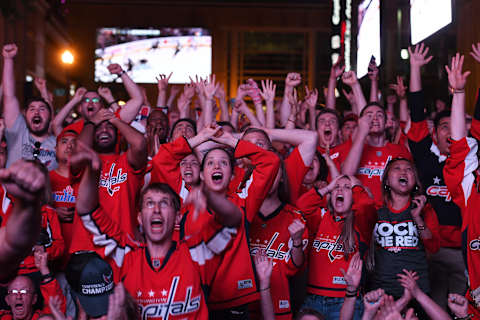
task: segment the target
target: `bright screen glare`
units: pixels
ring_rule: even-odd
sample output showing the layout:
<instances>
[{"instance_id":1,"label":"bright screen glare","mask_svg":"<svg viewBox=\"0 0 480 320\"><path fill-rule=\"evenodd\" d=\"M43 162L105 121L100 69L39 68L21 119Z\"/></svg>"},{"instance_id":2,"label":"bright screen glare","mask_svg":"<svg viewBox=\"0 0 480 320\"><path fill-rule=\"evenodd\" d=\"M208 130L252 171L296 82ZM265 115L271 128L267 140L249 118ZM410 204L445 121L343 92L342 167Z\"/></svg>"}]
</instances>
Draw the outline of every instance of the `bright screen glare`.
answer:
<instances>
[{"instance_id":1,"label":"bright screen glare","mask_svg":"<svg viewBox=\"0 0 480 320\"><path fill-rule=\"evenodd\" d=\"M368 73L368 67L372 54L375 58L376 64L380 65L381 61L380 38L380 4L379 0L364 0L358 7L358 25L357 48L357 77L360 78Z\"/></svg>"},{"instance_id":2,"label":"bright screen glare","mask_svg":"<svg viewBox=\"0 0 480 320\"><path fill-rule=\"evenodd\" d=\"M451 0L410 0L411 40L412 44L416 44L425 39L431 35L452 22L452 13Z\"/></svg>"},{"instance_id":3,"label":"bright screen glare","mask_svg":"<svg viewBox=\"0 0 480 320\"><path fill-rule=\"evenodd\" d=\"M133 29L103 28L97 30L97 43L95 53L95 82L122 82L119 78L108 71L107 66L112 63L119 63L135 83L157 83L156 77L160 74L168 74L174 72L168 83L186 83L190 82L189 76L198 76L205 78L211 74L212 64L212 39L208 30L200 28L174 28L152 29Z\"/></svg>"}]
</instances>

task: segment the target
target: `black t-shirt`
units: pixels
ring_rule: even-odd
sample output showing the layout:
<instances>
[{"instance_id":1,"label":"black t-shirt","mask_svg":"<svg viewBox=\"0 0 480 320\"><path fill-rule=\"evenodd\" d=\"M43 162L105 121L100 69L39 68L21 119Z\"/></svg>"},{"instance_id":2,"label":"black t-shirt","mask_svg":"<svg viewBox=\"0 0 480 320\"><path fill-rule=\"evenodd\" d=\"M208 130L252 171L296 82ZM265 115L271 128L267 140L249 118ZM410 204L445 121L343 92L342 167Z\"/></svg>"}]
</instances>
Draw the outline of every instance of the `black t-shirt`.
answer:
<instances>
[{"instance_id":1,"label":"black t-shirt","mask_svg":"<svg viewBox=\"0 0 480 320\"><path fill-rule=\"evenodd\" d=\"M402 297L404 289L398 281L398 274L403 273L402 270L416 271L420 278L417 282L420 288L426 293L430 292L428 276L428 268L424 246L411 215L411 206L400 212L394 212L386 207L382 207L377 211L378 219L374 229L375 259L374 288L383 288L387 294L392 295L396 298Z\"/></svg>"}]
</instances>

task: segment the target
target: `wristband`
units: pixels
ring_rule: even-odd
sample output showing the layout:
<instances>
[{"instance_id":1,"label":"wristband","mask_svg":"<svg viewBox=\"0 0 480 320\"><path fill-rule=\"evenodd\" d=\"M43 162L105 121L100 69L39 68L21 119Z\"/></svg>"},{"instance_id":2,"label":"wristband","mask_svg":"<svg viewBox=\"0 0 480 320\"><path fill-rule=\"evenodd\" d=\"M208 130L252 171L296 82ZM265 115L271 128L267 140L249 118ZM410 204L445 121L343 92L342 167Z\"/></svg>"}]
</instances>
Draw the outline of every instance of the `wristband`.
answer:
<instances>
[{"instance_id":1,"label":"wristband","mask_svg":"<svg viewBox=\"0 0 480 320\"><path fill-rule=\"evenodd\" d=\"M111 102L108 104L108 108L109 107L114 104L118 102L119 101L115 100Z\"/></svg>"},{"instance_id":2,"label":"wristband","mask_svg":"<svg viewBox=\"0 0 480 320\"><path fill-rule=\"evenodd\" d=\"M119 74L118 73L118 78L119 78L124 74L127 72L125 70L121 70L123 71Z\"/></svg>"},{"instance_id":3,"label":"wristband","mask_svg":"<svg viewBox=\"0 0 480 320\"><path fill-rule=\"evenodd\" d=\"M357 297L358 292L357 291L353 292L351 292L347 291L345 297L348 298Z\"/></svg>"},{"instance_id":4,"label":"wristband","mask_svg":"<svg viewBox=\"0 0 480 320\"><path fill-rule=\"evenodd\" d=\"M452 87L449 86L449 90L451 94L460 93L465 93L465 89L456 89Z\"/></svg>"},{"instance_id":5,"label":"wristband","mask_svg":"<svg viewBox=\"0 0 480 320\"><path fill-rule=\"evenodd\" d=\"M266 291L270 289L270 286L267 287L262 289L257 290L260 291L258 292Z\"/></svg>"},{"instance_id":6,"label":"wristband","mask_svg":"<svg viewBox=\"0 0 480 320\"><path fill-rule=\"evenodd\" d=\"M41 275L41 280L44 281L47 279L52 278L53 278L53 275L50 271L49 273L45 275Z\"/></svg>"}]
</instances>

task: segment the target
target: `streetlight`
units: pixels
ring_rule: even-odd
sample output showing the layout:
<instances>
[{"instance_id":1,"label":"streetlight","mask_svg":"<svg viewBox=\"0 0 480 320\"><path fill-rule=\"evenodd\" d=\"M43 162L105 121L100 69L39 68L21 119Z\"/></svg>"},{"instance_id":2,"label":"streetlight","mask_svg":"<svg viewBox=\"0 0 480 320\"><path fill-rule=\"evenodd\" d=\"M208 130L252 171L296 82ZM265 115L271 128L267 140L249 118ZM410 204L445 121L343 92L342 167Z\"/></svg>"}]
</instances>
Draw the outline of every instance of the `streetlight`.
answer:
<instances>
[{"instance_id":1,"label":"streetlight","mask_svg":"<svg viewBox=\"0 0 480 320\"><path fill-rule=\"evenodd\" d=\"M69 64L69 65L73 64L74 60L74 56L68 49L64 51L61 56L61 59L64 64Z\"/></svg>"}]
</instances>

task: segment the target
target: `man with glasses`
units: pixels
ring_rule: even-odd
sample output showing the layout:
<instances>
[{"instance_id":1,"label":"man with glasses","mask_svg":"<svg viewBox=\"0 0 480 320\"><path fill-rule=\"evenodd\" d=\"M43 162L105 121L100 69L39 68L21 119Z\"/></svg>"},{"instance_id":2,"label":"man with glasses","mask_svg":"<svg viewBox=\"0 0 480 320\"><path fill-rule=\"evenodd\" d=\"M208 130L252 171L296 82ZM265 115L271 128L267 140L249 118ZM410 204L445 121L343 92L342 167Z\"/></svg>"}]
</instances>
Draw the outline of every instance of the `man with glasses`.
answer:
<instances>
[{"instance_id":1,"label":"man with glasses","mask_svg":"<svg viewBox=\"0 0 480 320\"><path fill-rule=\"evenodd\" d=\"M17 53L17 48L15 44L8 44L3 47L2 53L4 61L3 72L3 84L4 106L3 115L6 127L5 133L8 149L7 167L19 159L37 159L47 166L49 170L56 168L55 149L56 140L54 135L50 134L49 130L52 117L51 109L47 101L41 98L37 98L29 100L23 113L20 110L19 102L15 94L14 64L13 60Z\"/></svg>"}]
</instances>

